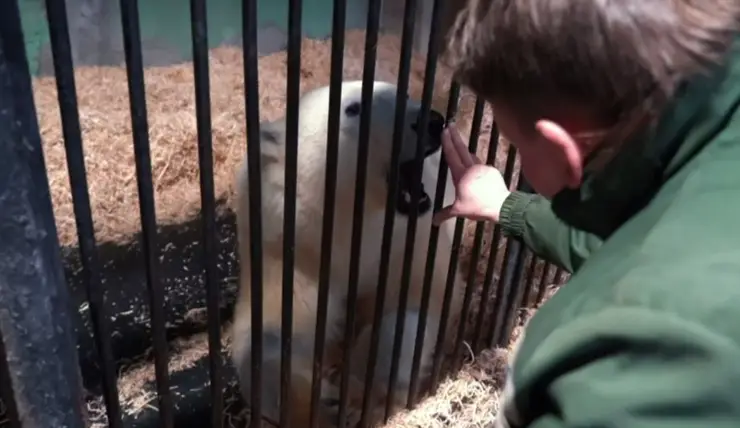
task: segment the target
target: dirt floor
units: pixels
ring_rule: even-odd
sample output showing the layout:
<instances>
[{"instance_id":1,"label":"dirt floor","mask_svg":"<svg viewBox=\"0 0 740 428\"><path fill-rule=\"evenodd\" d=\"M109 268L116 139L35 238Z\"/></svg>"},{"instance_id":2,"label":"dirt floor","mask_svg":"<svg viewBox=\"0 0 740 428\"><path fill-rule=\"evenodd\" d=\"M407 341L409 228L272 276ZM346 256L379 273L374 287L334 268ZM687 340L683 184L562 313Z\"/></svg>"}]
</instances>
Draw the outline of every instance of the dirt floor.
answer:
<instances>
[{"instance_id":1,"label":"dirt floor","mask_svg":"<svg viewBox=\"0 0 740 428\"><path fill-rule=\"evenodd\" d=\"M131 242L140 230L137 189L125 67L87 67L76 70L78 99L93 217L98 242ZM147 69L145 77L153 178L158 226L180 224L199 216L200 205L197 136L192 63ZM388 427L483 427L495 413L497 393L506 356L506 350L488 350L476 356L469 356L458 376L444 382L436 395L425 400L416 410L395 416ZM215 187L221 213L230 210L234 172L246 152L242 51L235 48L217 48L210 52L211 91ZM76 248L77 238L54 78L40 78L34 81L34 89L60 242L66 248ZM268 120L281 116L285 108L286 78L286 54L282 52L261 58L259 64L260 116ZM303 40L302 52L301 92L330 83L330 41ZM142 385L153 380L152 367L135 363L119 379L120 396L125 409L135 412L152 404L152 397L142 393ZM480 257L474 267L472 309L463 320L472 327L480 316L491 317L476 310L483 298L490 304L492 295L482 296L480 288L485 276L492 244L492 227L486 226ZM401 41L393 36L380 36L376 79L396 82ZM344 65L344 79L361 79L364 49L364 31L347 32ZM172 371L183 370L208 353L204 336L181 340L172 346L181 351L171 364ZM451 73L443 65L436 71L434 108L445 112ZM457 121L465 136L469 134L475 102L475 96L463 89ZM424 80L425 58L414 56L409 90L412 97L420 98ZM489 143L493 116L487 106L480 132L478 156L485 159ZM467 275L475 224L466 222L460 267ZM503 141L497 148L496 166L503 170L508 147ZM497 283L504 252L501 244L492 246L498 249L493 280ZM543 272L539 263L534 271L538 278Z\"/></svg>"}]
</instances>

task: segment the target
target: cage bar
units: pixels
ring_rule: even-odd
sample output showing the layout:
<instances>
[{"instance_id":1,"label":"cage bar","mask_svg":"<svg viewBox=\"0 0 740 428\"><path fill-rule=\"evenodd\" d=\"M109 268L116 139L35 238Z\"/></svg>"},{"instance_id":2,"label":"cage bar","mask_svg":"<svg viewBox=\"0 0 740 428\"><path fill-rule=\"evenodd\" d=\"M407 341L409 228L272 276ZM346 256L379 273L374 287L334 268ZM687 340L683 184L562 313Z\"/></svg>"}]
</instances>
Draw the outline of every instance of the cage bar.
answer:
<instances>
[{"instance_id":1,"label":"cage bar","mask_svg":"<svg viewBox=\"0 0 740 428\"><path fill-rule=\"evenodd\" d=\"M427 135L425 131L428 126L436 73L436 65L439 48L439 41L437 28L440 24L440 19L443 8L442 0L435 0L432 11L430 33L428 44L421 104L421 113L419 129L424 130L418 135L419 139L415 156L415 168L416 178L413 183L410 194L411 198L411 212L415 213L418 209L421 187L421 177L423 168L424 152L423 148ZM382 284L378 292L372 329L370 353L370 359L366 379L364 400L360 425L364 427L365 416L368 410L369 404L368 393L372 386L379 338L379 325L382 316L386 284ZM415 244L414 239L419 218L415 215L411 215L408 220L403 262L402 267L402 286L404 297L404 304L408 293L411 264ZM398 315L396 335L398 336L398 331L403 329L402 315L399 310ZM391 405L392 400L388 399L387 406ZM386 415L389 409L386 406Z\"/></svg>"},{"instance_id":2,"label":"cage bar","mask_svg":"<svg viewBox=\"0 0 740 428\"><path fill-rule=\"evenodd\" d=\"M286 153L284 183L285 182L283 240L283 272L281 320L281 347L280 426L289 426L290 415L291 361L291 350L293 315L293 299L295 255L296 225L297 171L297 158L298 146L301 49L301 40L302 0L290 0L288 18L287 77L286 129ZM323 343L318 346L323 348Z\"/></svg>"},{"instance_id":3,"label":"cage bar","mask_svg":"<svg viewBox=\"0 0 740 428\"><path fill-rule=\"evenodd\" d=\"M156 235L157 231L148 127L142 52L138 4L138 0L121 0L120 4L132 124L135 161L142 230L142 244L145 262L147 287L149 292L151 324L156 380L161 426L168 428L173 427L173 409L168 370L168 348L166 336L164 308L164 291L159 277Z\"/></svg>"},{"instance_id":4,"label":"cage bar","mask_svg":"<svg viewBox=\"0 0 740 428\"><path fill-rule=\"evenodd\" d=\"M557 268L550 262L546 262L543 268L543 273L538 286L538 292L534 304L539 305L544 299L551 275L555 279Z\"/></svg>"},{"instance_id":5,"label":"cage bar","mask_svg":"<svg viewBox=\"0 0 740 428\"><path fill-rule=\"evenodd\" d=\"M257 35L257 0L242 0L242 31L246 121L247 131L247 150L248 184L250 191L249 210L250 244L250 276L252 341L251 366L251 394L250 407L251 413L250 428L262 428L262 386L263 332L263 266L262 215L261 169L260 148L261 143L260 134Z\"/></svg>"},{"instance_id":6,"label":"cage bar","mask_svg":"<svg viewBox=\"0 0 740 428\"><path fill-rule=\"evenodd\" d=\"M499 246L502 240L502 234L500 225L496 224L492 235L486 271L481 292L481 301L479 302L478 313L473 333L472 346L474 353L480 352L482 343L483 329L483 323L487 313L487 308L490 294L494 279L495 264L498 254ZM494 121L491 129L490 144L494 144L497 150L500 141L498 127ZM514 164L508 156L503 178L506 183L510 181L513 170Z\"/></svg>"},{"instance_id":7,"label":"cage bar","mask_svg":"<svg viewBox=\"0 0 740 428\"><path fill-rule=\"evenodd\" d=\"M13 424L26 426L83 428L83 400L79 368L70 315L70 299L64 276L41 140L34 102L18 4L16 0L0 1L0 172L0 224L0 328L6 363L2 376L9 373L9 381L2 387L3 395L11 409ZM8 400L10 384L14 386L13 399Z\"/></svg>"},{"instance_id":8,"label":"cage bar","mask_svg":"<svg viewBox=\"0 0 740 428\"><path fill-rule=\"evenodd\" d=\"M334 0L333 10L329 106L324 199L319 278L318 307L312 379L310 419L310 428L317 427L319 399L321 394L321 369L323 365L323 350L325 342L332 251L334 214L336 198L336 188L338 161L339 121L340 123L343 70L347 0ZM349 364L343 364L342 371L340 393L339 426L346 426L346 405L349 375ZM344 346L344 355L349 356L351 351L349 331L345 329ZM352 321L354 323L354 312L351 313ZM354 290L356 299L356 286Z\"/></svg>"},{"instance_id":9,"label":"cage bar","mask_svg":"<svg viewBox=\"0 0 740 428\"><path fill-rule=\"evenodd\" d=\"M568 273L565 269L558 267L555 274L553 283L555 284L562 285L565 280L566 275L568 275Z\"/></svg>"},{"instance_id":10,"label":"cage bar","mask_svg":"<svg viewBox=\"0 0 740 428\"><path fill-rule=\"evenodd\" d=\"M372 119L372 108L380 14L382 2L378 0L370 0L368 6L362 82L360 123L355 188L355 195L353 207L353 219L351 239L349 277L345 319L347 327L354 324L357 299L357 294L362 237L362 230L364 219L364 201L366 192L367 170L367 159L369 148L370 127ZM342 366L343 389L340 399L340 423L346 421L347 390L351 352L351 348L346 348L348 352L344 354ZM351 337L349 329L345 329L345 338ZM378 289L378 294L383 295L385 290ZM364 426L364 411L360 426ZM370 364L374 365L374 361L371 356Z\"/></svg>"},{"instance_id":11,"label":"cage bar","mask_svg":"<svg viewBox=\"0 0 740 428\"><path fill-rule=\"evenodd\" d=\"M46 7L55 77L63 131L65 150L77 230L84 285L90 310L90 316L96 348L102 367L102 378L103 394L109 426L113 428L121 428L121 411L118 396L115 363L112 352L110 336L110 324L101 290L100 265L96 247L84 159L72 56L66 12L66 2L46 0Z\"/></svg>"},{"instance_id":12,"label":"cage bar","mask_svg":"<svg viewBox=\"0 0 740 428\"><path fill-rule=\"evenodd\" d=\"M520 239L509 237L504 259L504 264L500 286L497 291L497 304L495 308L495 322L489 342L489 346L507 346L518 309L517 303L521 300L524 267L527 251ZM528 191L530 187L520 174L517 190Z\"/></svg>"},{"instance_id":13,"label":"cage bar","mask_svg":"<svg viewBox=\"0 0 740 428\"><path fill-rule=\"evenodd\" d=\"M211 427L221 428L223 424L223 364L221 355L220 294L217 272L216 256L218 252L218 246L216 226L216 209L213 170L212 129L209 75L207 9L205 0L190 0L190 7L196 110L196 117L198 133L198 153L201 202L201 217L203 232L203 253L205 269L206 300L208 323L209 368L211 403Z\"/></svg>"},{"instance_id":14,"label":"cage bar","mask_svg":"<svg viewBox=\"0 0 740 428\"><path fill-rule=\"evenodd\" d=\"M482 242L485 229L485 222L478 221L475 228L473 244L470 259L469 268L461 310L460 318L453 356L453 370L458 371L462 365L461 355L462 347L466 331L466 320L470 309L477 269L480 256ZM476 151L473 147L477 145L479 130L485 105L484 101L479 98L476 103L469 146L474 155ZM493 166L496 158L498 145L494 142L489 141L486 164ZM496 136L492 133L491 137Z\"/></svg>"},{"instance_id":15,"label":"cage bar","mask_svg":"<svg viewBox=\"0 0 740 428\"><path fill-rule=\"evenodd\" d=\"M361 113L356 187L355 192L354 216L351 251L349 287L353 289L356 296L358 284L358 274L362 235L362 230L367 169L367 157L369 146L370 127L372 119L372 101L376 62L380 12L381 12L382 0L370 0L368 6L368 14L366 26L365 54L363 68ZM367 424L367 415L371 398L371 384L367 382L373 378L377 355L377 349L378 335L377 328L382 312L386 289L386 284L378 284L372 328L370 354L368 361L368 370L366 376L366 383L363 394L362 409L359 424L360 428L364 428ZM356 307L356 299L353 301L347 300L347 314ZM349 364L350 357L345 355L343 365Z\"/></svg>"},{"instance_id":16,"label":"cage bar","mask_svg":"<svg viewBox=\"0 0 740 428\"><path fill-rule=\"evenodd\" d=\"M418 135L415 157L415 170L416 176L410 192L411 205L410 212L417 213L419 204L424 157L424 148L426 140L436 73L436 65L438 54L438 40L434 33L439 23L440 6L436 1L432 13L432 20L421 105L421 111L418 129L423 130ZM394 201L386 209L386 226L381 254L385 262L385 272L381 273L382 286L379 284L371 336L370 361L365 382L365 399L363 403L363 414L365 414L369 405L368 394L372 387L379 340L379 325L382 319L385 294L387 283L387 267L392 236L393 217L395 216L395 203L396 183L393 183L393 193L388 195L388 202ZM408 219L402 266L401 289L395 329L393 352L397 356L392 359L392 370L397 368L404 327L404 313L406 309L417 225L419 216L411 215ZM403 121L404 111L397 108L396 135L398 147L394 147L396 157L394 169L397 169L398 157L403 129ZM395 379L391 379L389 386L385 410L385 419L389 417L394 396ZM399 83L402 76L408 86L410 67L404 76L399 75ZM415 12L416 6L414 1L413 9L404 13ZM397 171L391 182L398 179ZM405 92L402 96L405 111ZM412 44L412 35L407 42ZM406 46L409 51L412 47Z\"/></svg>"},{"instance_id":17,"label":"cage bar","mask_svg":"<svg viewBox=\"0 0 740 428\"><path fill-rule=\"evenodd\" d=\"M400 153L404 134L409 82L417 0L406 0L404 10L401 49L399 61L399 71L397 87L389 182L382 240L381 245L381 256L379 274L379 283L387 284L389 271L390 252L396 211L396 198L398 191ZM405 324L402 315L407 309L410 271L410 262L404 259L402 272L401 283L391 362L391 369L389 378L384 420L389 418L394 398L398 372L398 367ZM416 211L419 199L418 194L412 194L411 213ZM422 147L422 141L418 141L418 147ZM408 249L408 234L406 244Z\"/></svg>"},{"instance_id":18,"label":"cage bar","mask_svg":"<svg viewBox=\"0 0 740 428\"><path fill-rule=\"evenodd\" d=\"M421 360L421 353L425 339L425 333L431 294L431 282L436 260L436 254L439 235L439 226L432 225L430 235L424 275L418 326L415 338L414 353L407 400L407 408L411 408L416 400ZM434 212L439 211L443 206L447 175L447 166L444 156L441 156L438 171L437 185L435 191ZM453 80L450 87L446 116L446 126L452 121L457 112L460 93L460 85ZM458 250L453 244L453 252Z\"/></svg>"},{"instance_id":19,"label":"cage bar","mask_svg":"<svg viewBox=\"0 0 740 428\"><path fill-rule=\"evenodd\" d=\"M539 259L537 256L530 252L527 264L527 269L526 280L522 297L519 303L519 307L528 307L531 299L533 288L535 281L535 277L536 269ZM542 275L546 275L547 271L543 269Z\"/></svg>"},{"instance_id":20,"label":"cage bar","mask_svg":"<svg viewBox=\"0 0 740 428\"><path fill-rule=\"evenodd\" d=\"M475 352L480 352L482 345L489 343L484 341L484 335L493 334L496 324L490 325L488 333L484 333L483 328L483 318L486 314L486 309L489 304L489 296L493 283L493 279L499 247L504 238L500 225L495 225L494 230L488 264L484 281L478 317L475 330L473 348ZM516 154L516 149L513 145L509 145L503 176L505 184L510 188L517 157ZM500 298L501 275L497 283L496 291L491 316L495 319L497 312L498 304L496 303ZM500 141L498 129L494 121L494 126L491 133L496 132L497 145ZM507 250L510 245L507 238L506 244ZM506 252L504 258L506 261Z\"/></svg>"},{"instance_id":21,"label":"cage bar","mask_svg":"<svg viewBox=\"0 0 740 428\"><path fill-rule=\"evenodd\" d=\"M511 269L513 273L508 296L505 307L503 322L497 325L498 333L498 337L496 343L500 346L506 346L510 339L518 314L520 306L518 304L521 300L524 289L522 285L523 281L524 266L527 255L527 250L521 242L516 242L517 246L512 248L512 252L517 251L513 267Z\"/></svg>"}]
</instances>

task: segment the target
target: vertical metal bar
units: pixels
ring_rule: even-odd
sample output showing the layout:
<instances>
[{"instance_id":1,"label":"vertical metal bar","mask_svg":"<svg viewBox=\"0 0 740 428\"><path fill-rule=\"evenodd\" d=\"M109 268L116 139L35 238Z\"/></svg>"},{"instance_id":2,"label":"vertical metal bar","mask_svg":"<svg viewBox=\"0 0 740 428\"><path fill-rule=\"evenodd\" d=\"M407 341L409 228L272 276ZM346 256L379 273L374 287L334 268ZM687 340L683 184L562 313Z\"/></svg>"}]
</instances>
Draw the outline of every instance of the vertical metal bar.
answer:
<instances>
[{"instance_id":1,"label":"vertical metal bar","mask_svg":"<svg viewBox=\"0 0 740 428\"><path fill-rule=\"evenodd\" d=\"M147 284L150 300L151 323L160 418L163 427L171 428L173 424L173 415L172 398L169 386L168 365L168 350L166 337L164 308L165 304L164 293L158 274L155 203L153 190L144 78L138 5L138 0L121 0L120 3L132 124L136 170L142 228L142 244L145 261Z\"/></svg>"},{"instance_id":2,"label":"vertical metal bar","mask_svg":"<svg viewBox=\"0 0 740 428\"><path fill-rule=\"evenodd\" d=\"M488 313L488 308L489 296L493 283L493 277L495 269L495 264L497 257L500 244L502 240L502 236L501 228L495 224L490 248L486 271L481 292L481 299L479 304L478 313L473 335L472 349L475 354L479 353L481 349L483 337L483 323Z\"/></svg>"},{"instance_id":3,"label":"vertical metal bar","mask_svg":"<svg viewBox=\"0 0 740 428\"><path fill-rule=\"evenodd\" d=\"M83 271L83 281L90 306L91 320L97 352L101 359L103 393L110 428L120 428L122 423L120 406L117 389L117 379L110 337L110 324L104 307L98 258L88 190L76 93L76 89L66 10L66 2L46 0L46 11L49 28L56 84L62 123L68 172L72 194L80 255Z\"/></svg>"},{"instance_id":4,"label":"vertical metal bar","mask_svg":"<svg viewBox=\"0 0 740 428\"><path fill-rule=\"evenodd\" d=\"M440 380L442 360L444 353L444 345L446 341L447 325L449 318L451 296L455 285L455 277L457 272L459 257L459 250L462 244L462 239L464 222L464 218L457 218L453 235L452 251L450 257L442 310L441 316L441 320L435 347L432 371L432 389L436 390ZM477 152L477 147L478 139L469 141L469 151L474 154ZM493 151L495 154L497 146L493 146ZM494 130L492 128L492 136Z\"/></svg>"},{"instance_id":5,"label":"vertical metal bar","mask_svg":"<svg viewBox=\"0 0 740 428\"><path fill-rule=\"evenodd\" d=\"M417 0L406 0L405 4L396 99L390 174L382 239L379 281L385 289L388 279L390 255L396 209L396 199L398 191L399 168L401 145L404 134L408 91ZM395 336L392 350L391 367L385 411L384 420L389 418L394 398L395 386L397 380L402 341L405 323L402 314L406 311L410 279L410 271L407 267L411 263L405 259L409 254L408 247L409 243L407 234L406 247L407 251L404 256L401 284L395 329ZM412 194L412 204L411 213L416 211L419 199L418 194ZM423 148L422 141L418 140L418 148Z\"/></svg>"},{"instance_id":6,"label":"vertical metal bar","mask_svg":"<svg viewBox=\"0 0 740 428\"><path fill-rule=\"evenodd\" d=\"M493 283L494 272L496 269L496 262L500 245L503 239L501 229L499 225L495 225L489 255L488 264L481 293L481 300L479 306L479 310L473 337L473 349L475 353L480 352L483 342L483 322L487 312L489 297ZM504 170L503 178L505 182L509 187L512 179L516 158L516 148L510 145ZM497 127L494 121L492 132L491 141L495 141L498 147L499 142L499 135ZM488 327L493 329L493 326Z\"/></svg>"},{"instance_id":7,"label":"vertical metal bar","mask_svg":"<svg viewBox=\"0 0 740 428\"><path fill-rule=\"evenodd\" d=\"M0 401L4 407L4 415L10 428L22 428L14 396L12 382L9 373L5 348L1 333L0 336Z\"/></svg>"},{"instance_id":8,"label":"vertical metal bar","mask_svg":"<svg viewBox=\"0 0 740 428\"><path fill-rule=\"evenodd\" d=\"M527 272L525 285L522 298L518 305L521 307L528 307L531 299L533 288L537 263L539 259L536 255L528 251L530 256L528 262ZM543 274L546 274L546 271L543 271Z\"/></svg>"},{"instance_id":9,"label":"vertical metal bar","mask_svg":"<svg viewBox=\"0 0 740 428\"><path fill-rule=\"evenodd\" d=\"M437 0L434 5L427 57L424 86L422 92L421 113L419 127L422 131L418 136L415 158L415 172L417 176L413 181L410 194L411 198L411 212L417 212L421 189L421 176L423 168L424 149L428 125L436 73L436 64L438 53L438 46L435 30L439 23L442 5L441 0ZM360 427L365 427L371 399L371 392L373 388L380 332L380 324L383 315L387 282L387 265L385 275L381 274L376 297L370 343L370 352L366 374L361 417L360 422ZM402 299L405 307L409 284L411 264L415 242L415 237L418 217L413 215L408 218L404 257L402 271L401 286L405 293ZM392 238L392 228L384 238L381 253L387 258ZM398 310L397 331L403 329L403 316L404 308ZM385 221L392 217L395 213L387 208ZM389 397L386 408L386 415L390 410L391 402ZM413 39L409 36L409 44L413 43ZM394 196L389 194L390 200Z\"/></svg>"},{"instance_id":10,"label":"vertical metal bar","mask_svg":"<svg viewBox=\"0 0 740 428\"><path fill-rule=\"evenodd\" d=\"M351 326L349 318L354 322L354 314L356 304L362 236L362 230L364 218L364 202L366 190L367 162L369 147L369 139L372 116L373 91L375 76L380 9L382 4L380 0L369 0L368 9L362 82L362 91L358 157L356 170L355 195L353 210L353 221L351 239L348 296L346 304L346 325ZM344 356L345 365L349 364L351 353ZM365 410L359 424L363 428L365 421ZM343 379L348 373L348 368L343 367ZM378 295L383 297L385 290L378 289Z\"/></svg>"},{"instance_id":11,"label":"vertical metal bar","mask_svg":"<svg viewBox=\"0 0 740 428\"><path fill-rule=\"evenodd\" d=\"M248 183L250 191L249 208L251 241L250 252L251 276L250 280L252 340L251 390L252 392L250 406L251 414L259 416L250 418L250 428L261 428L262 424L262 394L263 324L263 261L261 189L260 133L257 34L257 0L243 0L242 17L243 57L247 138Z\"/></svg>"},{"instance_id":12,"label":"vertical metal bar","mask_svg":"<svg viewBox=\"0 0 740 428\"><path fill-rule=\"evenodd\" d=\"M419 321L415 338L414 351L407 402L407 408L411 408L415 402L418 387L421 359L421 352L424 346L426 326L431 295L432 277L436 260L436 254L439 235L439 226L432 225L428 246L427 258L424 272ZM437 183L435 191L434 212L438 211L442 208L446 188L447 170L447 165L443 156L441 156L438 170ZM447 124L452 121L457 112L460 93L460 86L457 82L453 81L450 88L446 117ZM445 289L445 302L451 297ZM456 252L459 245L453 244L452 252ZM443 307L443 314L445 311L444 306L450 306L445 303Z\"/></svg>"},{"instance_id":13,"label":"vertical metal bar","mask_svg":"<svg viewBox=\"0 0 740 428\"><path fill-rule=\"evenodd\" d=\"M550 263L551 262L546 262L543 268L543 273L540 279L538 287L538 291L535 300L535 306L541 303L544 298L546 291L549 279L552 272L553 278L555 274L555 266Z\"/></svg>"},{"instance_id":14,"label":"vertical metal bar","mask_svg":"<svg viewBox=\"0 0 740 428\"><path fill-rule=\"evenodd\" d=\"M466 321L470 308L474 286L478 263L480 255L483 236L485 229L485 222L477 221L475 230L466 287L464 294L455 346L454 351L453 370L459 370L461 366L462 346L466 328ZM485 103L482 99L478 98L476 102L471 133L469 146L471 151L475 155L475 150L471 148L477 144ZM497 150L497 144L490 144L490 140L485 164L493 166L495 161Z\"/></svg>"},{"instance_id":15,"label":"vertical metal bar","mask_svg":"<svg viewBox=\"0 0 740 428\"><path fill-rule=\"evenodd\" d=\"M510 323L510 318L516 315L515 301L516 289L512 293L512 287L518 287L523 269L524 261L524 253L522 249L522 244L518 240L510 239L507 245L501 283L497 295L497 304L495 308L495 322L491 330L492 333L489 338L488 346L506 346L504 335Z\"/></svg>"},{"instance_id":16,"label":"vertical metal bar","mask_svg":"<svg viewBox=\"0 0 740 428\"><path fill-rule=\"evenodd\" d=\"M334 0L332 27L331 63L326 168L319 276L318 310L316 325L316 334L312 380L310 422L310 428L318 427L318 409L321 392L321 369L323 365L323 353L326 331L329 284L331 269L334 215L335 211L338 158L339 125L341 109L346 13L347 0ZM346 328L343 344L345 357L341 370L339 426L346 426L346 408L350 365L348 359L351 352L352 329ZM350 311L348 306L347 326L354 324L354 311ZM347 298L356 301L357 287L349 290L353 295Z\"/></svg>"},{"instance_id":17,"label":"vertical metal bar","mask_svg":"<svg viewBox=\"0 0 740 428\"><path fill-rule=\"evenodd\" d=\"M461 88L460 84L453 80L450 85L450 89L448 91L448 103L445 115L446 121L446 126L451 122L456 115L459 107L459 100ZM438 187L445 190L446 171L446 163L444 168L440 168L439 171L443 171L439 177L444 177L445 179L439 182ZM436 192L437 195L441 194L442 198L439 202L440 209L442 207L444 192ZM444 159L440 162L444 164Z\"/></svg>"},{"instance_id":18,"label":"vertical metal bar","mask_svg":"<svg viewBox=\"0 0 740 428\"><path fill-rule=\"evenodd\" d=\"M81 428L85 426L82 413L83 403L78 360L70 315L71 304L64 276L39 130L34 103L29 69L17 0L0 1L0 195L0 328L10 380L19 416L24 426Z\"/></svg>"},{"instance_id":19,"label":"vertical metal bar","mask_svg":"<svg viewBox=\"0 0 740 428\"><path fill-rule=\"evenodd\" d=\"M198 157L199 161L203 240L203 255L205 263L205 276L207 308L211 405L211 427L221 428L223 424L223 365L221 357L220 302L220 293L217 272L216 256L219 252L218 247L216 225L216 211L213 170L212 133L208 51L208 33L206 0L190 0L196 109L198 136Z\"/></svg>"},{"instance_id":20,"label":"vertical metal bar","mask_svg":"<svg viewBox=\"0 0 740 428\"><path fill-rule=\"evenodd\" d=\"M566 275L569 273L562 268L558 268L555 275L554 279L554 283L560 285L562 285Z\"/></svg>"},{"instance_id":21,"label":"vertical metal bar","mask_svg":"<svg viewBox=\"0 0 740 428\"><path fill-rule=\"evenodd\" d=\"M526 252L522 242L518 239L509 239L505 255L501 285L497 291L497 300L495 322L492 329L493 333L489 341L489 346L506 346L509 339L518 308L517 304L521 299L522 289L521 285ZM529 187L521 174L519 180L518 190L526 191Z\"/></svg>"},{"instance_id":22,"label":"vertical metal bar","mask_svg":"<svg viewBox=\"0 0 740 428\"><path fill-rule=\"evenodd\" d=\"M280 427L288 427L290 419L291 357L294 274L295 257L297 178L297 165L300 85L302 0L290 0L288 18L287 81L286 126L286 141L284 213L283 270L282 299L281 342ZM324 343L315 346L324 349Z\"/></svg>"}]
</instances>

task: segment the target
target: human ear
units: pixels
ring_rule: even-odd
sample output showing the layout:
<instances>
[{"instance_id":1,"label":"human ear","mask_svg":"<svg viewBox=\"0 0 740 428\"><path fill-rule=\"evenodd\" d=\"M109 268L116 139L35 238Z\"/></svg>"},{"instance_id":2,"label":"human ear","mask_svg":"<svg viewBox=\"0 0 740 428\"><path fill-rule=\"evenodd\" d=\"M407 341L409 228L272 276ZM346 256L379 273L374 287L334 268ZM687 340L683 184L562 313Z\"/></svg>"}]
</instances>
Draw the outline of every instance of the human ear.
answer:
<instances>
[{"instance_id":1,"label":"human ear","mask_svg":"<svg viewBox=\"0 0 740 428\"><path fill-rule=\"evenodd\" d=\"M573 188L577 188L581 183L583 172L583 152L576 142L566 130L556 123L549 120L543 119L536 122L535 127L537 131L547 140L554 145L558 156L562 158L566 167L566 182L568 187Z\"/></svg>"}]
</instances>

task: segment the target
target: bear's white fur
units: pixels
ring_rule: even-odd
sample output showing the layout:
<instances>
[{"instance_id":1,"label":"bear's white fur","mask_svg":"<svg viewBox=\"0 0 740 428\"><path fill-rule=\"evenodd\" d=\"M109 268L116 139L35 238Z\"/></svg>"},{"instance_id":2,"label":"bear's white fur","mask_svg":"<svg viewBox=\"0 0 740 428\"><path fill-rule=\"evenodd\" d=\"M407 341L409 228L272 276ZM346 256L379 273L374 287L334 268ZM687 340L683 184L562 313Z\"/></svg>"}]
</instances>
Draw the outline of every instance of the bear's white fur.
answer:
<instances>
[{"instance_id":1,"label":"bear's white fur","mask_svg":"<svg viewBox=\"0 0 740 428\"><path fill-rule=\"evenodd\" d=\"M321 249L329 106L329 86L306 93L300 98L298 139L295 260L294 278L291 401L291 426L305 426L309 416L313 351L318 302L319 264ZM383 82L374 82L360 261L358 280L358 302L354 330L358 333L352 357L351 406L358 407L364 379L379 271L395 111L396 86ZM285 118L261 125L262 233L264 254L263 271L263 318L262 411L266 417L276 421L279 413L283 235L285 179ZM324 359L326 367L340 362L349 275L359 133L362 82L344 82L342 89L329 299ZM237 223L241 268L239 296L234 317L232 354L245 398L250 400L251 322L249 191L246 157L237 176ZM419 216L409 286L408 306L403 316L405 328L395 398L401 403L405 403L416 336L432 214L430 209ZM381 326L374 389L380 399L386 391L394 337L408 216L396 213L393 231L386 298ZM422 376L428 375L436 341L450 256L453 222L447 222L440 230L436 259L431 277L432 286L422 358ZM415 127L421 107L418 101L408 99L400 162L407 162L414 158L418 139ZM427 135L428 149L423 172L424 189L433 202L441 153L438 135ZM338 389L324 382L320 425L329 427L336 408ZM450 319L457 313L462 280L457 274L452 295ZM444 204L453 202L454 190L448 177Z\"/></svg>"}]
</instances>

